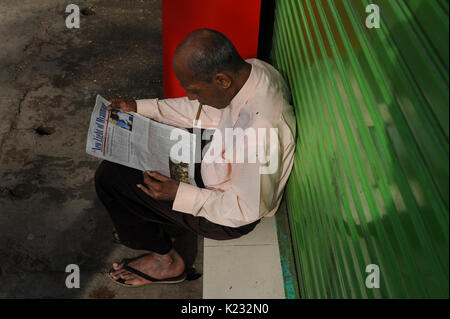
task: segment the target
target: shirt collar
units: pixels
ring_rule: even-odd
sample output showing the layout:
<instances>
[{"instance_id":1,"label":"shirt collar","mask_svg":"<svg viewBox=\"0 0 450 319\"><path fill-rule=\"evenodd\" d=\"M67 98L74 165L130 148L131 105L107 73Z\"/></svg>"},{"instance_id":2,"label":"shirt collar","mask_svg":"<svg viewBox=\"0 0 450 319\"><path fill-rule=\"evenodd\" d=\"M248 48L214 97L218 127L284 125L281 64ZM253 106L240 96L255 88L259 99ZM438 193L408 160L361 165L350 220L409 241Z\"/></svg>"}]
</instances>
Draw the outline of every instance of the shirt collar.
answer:
<instances>
[{"instance_id":1,"label":"shirt collar","mask_svg":"<svg viewBox=\"0 0 450 319\"><path fill-rule=\"evenodd\" d=\"M241 110L254 94L256 90L258 84L259 74L255 65L249 62L251 66L251 71L249 76L246 82L232 100L229 105L231 115L232 119L232 125L234 126L239 116Z\"/></svg>"}]
</instances>

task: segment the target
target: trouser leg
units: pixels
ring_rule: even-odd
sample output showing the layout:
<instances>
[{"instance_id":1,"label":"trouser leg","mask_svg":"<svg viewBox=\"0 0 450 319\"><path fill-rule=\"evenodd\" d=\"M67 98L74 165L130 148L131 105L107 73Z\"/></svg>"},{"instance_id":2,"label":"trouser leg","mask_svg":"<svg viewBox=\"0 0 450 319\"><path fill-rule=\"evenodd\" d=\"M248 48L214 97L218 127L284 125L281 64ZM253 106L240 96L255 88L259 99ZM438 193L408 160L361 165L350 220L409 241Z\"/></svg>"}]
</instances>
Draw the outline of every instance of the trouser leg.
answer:
<instances>
[{"instance_id":1,"label":"trouser leg","mask_svg":"<svg viewBox=\"0 0 450 319\"><path fill-rule=\"evenodd\" d=\"M169 251L172 246L169 234L169 229L182 234L184 231L185 240L182 246L193 245L186 250L189 259L195 259L197 248L196 234L216 240L224 240L238 238L254 229L258 221L251 224L236 228L215 224L202 217L197 217L190 214L183 213L172 210L173 201L166 201L154 200L135 186L143 183L143 176L141 171L110 162L104 161L96 171L96 187L98 195L108 211L120 237L131 243L130 247L137 249L145 249L161 253Z\"/></svg>"},{"instance_id":2,"label":"trouser leg","mask_svg":"<svg viewBox=\"0 0 450 319\"><path fill-rule=\"evenodd\" d=\"M136 181L135 185L142 182L142 172L128 168L126 176L120 170L120 165L104 161L97 170L95 178L95 184L98 197L107 209L113 224L122 242L128 247L139 250L147 250L156 252L162 254L169 252L172 247L172 243L169 235L164 229L164 223L170 226L170 222L163 220L159 215L154 214L151 207L143 207L135 203L132 196L133 190L129 187L130 181ZM146 218L142 217L144 212Z\"/></svg>"}]
</instances>

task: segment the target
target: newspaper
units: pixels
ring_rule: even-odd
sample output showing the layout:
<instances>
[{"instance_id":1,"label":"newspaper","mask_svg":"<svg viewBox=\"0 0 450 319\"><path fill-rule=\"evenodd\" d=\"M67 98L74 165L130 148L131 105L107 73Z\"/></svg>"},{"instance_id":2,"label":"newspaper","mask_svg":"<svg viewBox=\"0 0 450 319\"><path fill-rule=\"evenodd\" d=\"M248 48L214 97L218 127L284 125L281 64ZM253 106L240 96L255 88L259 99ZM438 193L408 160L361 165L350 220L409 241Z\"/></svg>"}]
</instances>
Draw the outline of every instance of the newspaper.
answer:
<instances>
[{"instance_id":1,"label":"newspaper","mask_svg":"<svg viewBox=\"0 0 450 319\"><path fill-rule=\"evenodd\" d=\"M93 156L140 170L152 170L179 181L196 185L194 176L195 170L195 148L196 140L195 135L183 129L163 124L152 120L137 113L131 112L124 113L119 110L108 111L107 108L111 103L98 94L92 114L87 139L86 152ZM190 150L187 155L185 151L181 162L178 151L182 148Z\"/></svg>"}]
</instances>

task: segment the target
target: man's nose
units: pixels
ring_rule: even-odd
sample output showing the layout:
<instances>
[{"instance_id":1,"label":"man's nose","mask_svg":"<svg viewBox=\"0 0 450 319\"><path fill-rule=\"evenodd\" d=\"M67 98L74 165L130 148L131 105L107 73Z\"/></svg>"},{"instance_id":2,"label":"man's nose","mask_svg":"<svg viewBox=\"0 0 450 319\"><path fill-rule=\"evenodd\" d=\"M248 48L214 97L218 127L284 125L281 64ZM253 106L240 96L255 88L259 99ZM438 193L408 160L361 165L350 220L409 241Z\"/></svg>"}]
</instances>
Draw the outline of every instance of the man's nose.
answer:
<instances>
[{"instance_id":1,"label":"man's nose","mask_svg":"<svg viewBox=\"0 0 450 319\"><path fill-rule=\"evenodd\" d=\"M188 93L187 95L189 100L196 100L198 99L198 95L196 94L190 94Z\"/></svg>"}]
</instances>

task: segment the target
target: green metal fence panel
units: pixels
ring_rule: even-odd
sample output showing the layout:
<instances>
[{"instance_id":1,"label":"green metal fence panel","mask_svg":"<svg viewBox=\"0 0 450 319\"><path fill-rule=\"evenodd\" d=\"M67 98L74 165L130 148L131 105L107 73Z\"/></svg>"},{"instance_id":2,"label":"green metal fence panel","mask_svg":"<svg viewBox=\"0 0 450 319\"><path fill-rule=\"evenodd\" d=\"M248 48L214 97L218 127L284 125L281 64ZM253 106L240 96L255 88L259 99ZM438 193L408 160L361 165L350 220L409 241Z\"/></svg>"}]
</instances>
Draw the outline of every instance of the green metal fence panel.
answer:
<instances>
[{"instance_id":1,"label":"green metal fence panel","mask_svg":"<svg viewBox=\"0 0 450 319\"><path fill-rule=\"evenodd\" d=\"M393 0L375 1L353 0L278 0L276 7L272 56L274 64L288 80L296 112L298 134L294 168L286 190L286 199L301 298L394 298L449 297L449 84L448 73L449 5L447 0ZM368 28L365 21L373 11L365 12L369 4L377 4L380 14L380 28ZM373 263L379 267L380 288L369 288L365 283L374 273L365 268Z\"/></svg>"}]
</instances>

